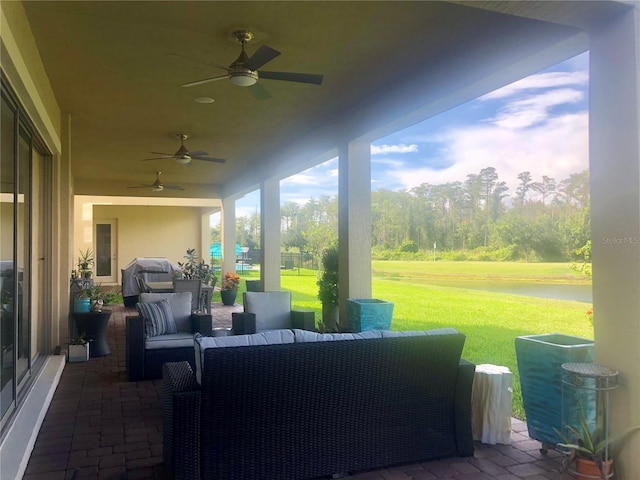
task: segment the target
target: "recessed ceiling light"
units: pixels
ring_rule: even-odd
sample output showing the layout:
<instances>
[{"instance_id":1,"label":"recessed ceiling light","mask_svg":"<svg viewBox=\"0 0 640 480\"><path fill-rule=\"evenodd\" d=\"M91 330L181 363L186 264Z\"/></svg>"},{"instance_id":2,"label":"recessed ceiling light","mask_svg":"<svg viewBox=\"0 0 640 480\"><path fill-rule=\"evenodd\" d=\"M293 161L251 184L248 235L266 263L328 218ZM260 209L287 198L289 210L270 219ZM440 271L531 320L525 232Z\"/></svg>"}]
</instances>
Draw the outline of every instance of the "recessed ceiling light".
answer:
<instances>
[{"instance_id":1,"label":"recessed ceiling light","mask_svg":"<svg viewBox=\"0 0 640 480\"><path fill-rule=\"evenodd\" d=\"M207 104L214 103L215 100L213 98L207 97L196 97L195 100L195 102L203 104Z\"/></svg>"}]
</instances>

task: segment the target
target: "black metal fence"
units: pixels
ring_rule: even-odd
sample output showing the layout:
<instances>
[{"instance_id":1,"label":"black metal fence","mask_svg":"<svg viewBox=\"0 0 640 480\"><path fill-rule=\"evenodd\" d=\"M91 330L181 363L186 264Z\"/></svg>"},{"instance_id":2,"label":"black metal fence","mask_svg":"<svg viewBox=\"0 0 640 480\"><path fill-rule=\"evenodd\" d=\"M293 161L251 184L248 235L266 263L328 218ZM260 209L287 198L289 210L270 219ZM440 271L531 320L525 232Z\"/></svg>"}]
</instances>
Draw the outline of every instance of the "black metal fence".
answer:
<instances>
[{"instance_id":1,"label":"black metal fence","mask_svg":"<svg viewBox=\"0 0 640 480\"><path fill-rule=\"evenodd\" d=\"M316 275L319 268L318 263L311 254L294 252L285 252L281 254L281 259L280 263L283 273L303 275ZM251 248L248 252L244 252L238 255L236 259L236 271L240 273L244 271L251 271L254 265L259 265L261 260L261 250ZM221 256L212 256L210 262L215 270L219 270L221 265Z\"/></svg>"}]
</instances>

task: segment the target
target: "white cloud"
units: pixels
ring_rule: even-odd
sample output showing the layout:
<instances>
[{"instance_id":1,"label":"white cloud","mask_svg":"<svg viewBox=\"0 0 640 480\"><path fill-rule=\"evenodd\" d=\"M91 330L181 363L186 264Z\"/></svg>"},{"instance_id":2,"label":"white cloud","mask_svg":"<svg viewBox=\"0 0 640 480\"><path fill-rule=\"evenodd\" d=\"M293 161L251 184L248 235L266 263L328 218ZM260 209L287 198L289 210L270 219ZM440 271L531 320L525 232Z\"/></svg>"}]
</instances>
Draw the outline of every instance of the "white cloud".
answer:
<instances>
[{"instance_id":1,"label":"white cloud","mask_svg":"<svg viewBox=\"0 0 640 480\"><path fill-rule=\"evenodd\" d=\"M405 166L405 162L400 160L390 158L386 158L384 159L373 159L371 160L372 164L383 165L385 165L391 168L401 168L404 164Z\"/></svg>"},{"instance_id":2,"label":"white cloud","mask_svg":"<svg viewBox=\"0 0 640 480\"><path fill-rule=\"evenodd\" d=\"M312 185L317 184L317 177L303 173L292 175L280 181L281 185Z\"/></svg>"},{"instance_id":3,"label":"white cloud","mask_svg":"<svg viewBox=\"0 0 640 480\"><path fill-rule=\"evenodd\" d=\"M438 184L456 181L465 181L468 174L476 174L486 167L496 167L500 180L506 182L510 189L508 193L513 197L518 184L517 174L529 170L536 182L546 175L559 181L588 168L588 113L583 105L588 78L588 56L581 55L570 60L574 72L546 72L531 76L492 92L448 115L427 122L424 127L419 126L388 136L385 144L372 146L372 188L410 189L423 183ZM312 198L337 195L337 157L282 181L281 202L292 201L302 205ZM237 206L237 215L253 214L259 200L243 199L243 206L252 206L244 210ZM425 164L438 165L438 169L428 168Z\"/></svg>"},{"instance_id":4,"label":"white cloud","mask_svg":"<svg viewBox=\"0 0 640 480\"><path fill-rule=\"evenodd\" d=\"M435 170L428 168L413 168L391 171L387 174L396 179L404 188L409 189L424 183L439 184L456 181L465 181L467 174L477 174L482 168L495 167L501 181L507 182L512 196L518 183L517 175L524 171L531 171L536 182L544 175L552 177L559 181L588 167L588 114L584 112L553 117L546 122L526 130L502 128L498 125L487 125L453 128L438 138L444 145L442 152L445 159L453 163L452 167L441 170Z\"/></svg>"},{"instance_id":5,"label":"white cloud","mask_svg":"<svg viewBox=\"0 0 640 480\"><path fill-rule=\"evenodd\" d=\"M571 72L547 72L534 75L515 82L478 98L481 100L488 100L506 98L522 92L526 90L563 87L568 86L584 86L588 84L588 73L585 71L575 71Z\"/></svg>"},{"instance_id":6,"label":"white cloud","mask_svg":"<svg viewBox=\"0 0 640 480\"><path fill-rule=\"evenodd\" d=\"M371 145L371 154L374 155L393 153L409 153L418 152L418 145L414 144L407 145L405 144L397 144L395 145Z\"/></svg>"},{"instance_id":7,"label":"white cloud","mask_svg":"<svg viewBox=\"0 0 640 480\"><path fill-rule=\"evenodd\" d=\"M580 102L584 97L584 93L577 90L563 88L563 89L552 90L538 95L532 95L509 102L499 111L497 116L490 121L501 127L509 129L519 129L526 128L544 121L551 115L551 110L555 107Z\"/></svg>"}]
</instances>

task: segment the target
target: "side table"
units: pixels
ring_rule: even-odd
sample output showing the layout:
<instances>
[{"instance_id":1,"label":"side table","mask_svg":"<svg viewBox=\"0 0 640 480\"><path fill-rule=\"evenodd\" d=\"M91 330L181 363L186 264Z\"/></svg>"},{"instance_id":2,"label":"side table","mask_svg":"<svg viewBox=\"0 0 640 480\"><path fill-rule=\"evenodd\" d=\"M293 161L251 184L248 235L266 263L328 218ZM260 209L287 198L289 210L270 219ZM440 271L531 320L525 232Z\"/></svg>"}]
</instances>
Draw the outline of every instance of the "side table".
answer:
<instances>
[{"instance_id":1,"label":"side table","mask_svg":"<svg viewBox=\"0 0 640 480\"><path fill-rule=\"evenodd\" d=\"M511 419L512 397L512 374L508 367L489 364L476 365L472 390L472 423L473 439L486 444L494 445L498 443L507 445L511 444Z\"/></svg>"},{"instance_id":2,"label":"side table","mask_svg":"<svg viewBox=\"0 0 640 480\"><path fill-rule=\"evenodd\" d=\"M111 352L106 339L106 334L108 322L111 315L111 310L103 310L100 312L92 312L84 313L74 312L73 316L76 322L77 329L79 333L84 333L85 339L90 341L90 358L109 355Z\"/></svg>"}]
</instances>

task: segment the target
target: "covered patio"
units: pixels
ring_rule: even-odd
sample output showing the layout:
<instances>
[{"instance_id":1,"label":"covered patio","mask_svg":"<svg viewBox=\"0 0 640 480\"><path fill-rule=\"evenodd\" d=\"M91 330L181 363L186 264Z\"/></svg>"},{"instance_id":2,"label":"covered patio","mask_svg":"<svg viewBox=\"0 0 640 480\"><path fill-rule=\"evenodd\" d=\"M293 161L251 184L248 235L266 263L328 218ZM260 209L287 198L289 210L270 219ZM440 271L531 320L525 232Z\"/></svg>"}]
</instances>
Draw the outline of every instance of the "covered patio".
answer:
<instances>
[{"instance_id":1,"label":"covered patio","mask_svg":"<svg viewBox=\"0 0 640 480\"><path fill-rule=\"evenodd\" d=\"M143 432L101 431L108 414L120 419L145 403L154 413L157 392L155 384L120 384L122 351L79 368L55 353L69 344L69 278L79 246L74 241L74 202L81 195L121 198L134 194L141 202L137 224L159 229L168 216L150 214L144 199L163 191L137 188L152 181L157 170L144 161L151 152L161 152L162 178L185 189L170 192L173 199L206 199L222 211L222 271L235 269L235 201L248 192L260 189L261 241L261 279L264 290L280 290L280 180L337 155L339 160L340 318L346 318L346 299L371 297L371 253L364 245L371 245L371 142L588 50L590 54L590 101L589 122L594 324L596 361L619 370L621 387L612 394L613 432L640 423L640 193L640 5L627 1L253 2L12 2L0 3L0 55L3 128L1 259L15 265L13 297L20 300L3 326L3 349L9 353L2 375L1 431L2 477L19 478L23 472L43 478L73 478L76 458L88 457L95 478L120 478L131 464L130 479L145 461L115 446L140 441L143 458L157 458L159 445L149 446L157 425ZM273 63L273 70L324 75L323 86L259 80L272 98L226 82L183 88L177 85L213 77L237 57L241 48L232 33L250 29L256 38L249 51L266 44L283 52ZM525 478L527 468L541 468L529 477L558 478L535 453L538 448L518 432L513 448L478 449L476 458L463 461L469 478ZM135 245L145 250L162 242L183 253L182 236L200 243L200 252L209 249L208 226L197 215L187 228L173 220L171 234L121 238L120 250ZM618 480L632 479L640 469L640 438L635 435L617 460ZM176 135L187 134L191 151L205 150L226 163L194 161L187 168L177 153ZM121 313L109 330L116 349L123 338ZM42 422L44 434L57 424L65 431L34 444ZM70 455L82 442L88 418L87 440L98 450ZM94 243L93 224L82 230L83 247ZM446 463L441 471L416 473L414 478L432 478L453 467ZM474 462L504 468L494 474L481 470ZM22 416L31 421L27 430L15 427ZM131 257L120 260L113 258L115 271ZM48 458L60 470L45 470ZM395 470L386 477L402 478L402 470ZM127 250L133 258L147 253ZM13 467L4 460L15 454Z\"/></svg>"},{"instance_id":2,"label":"covered patio","mask_svg":"<svg viewBox=\"0 0 640 480\"><path fill-rule=\"evenodd\" d=\"M125 316L135 314L135 309L113 305L108 331L108 341L112 351L111 355L92 359L88 362L68 364L65 368L35 444L25 472L24 480L156 479L161 480L170 478L164 468L162 456L162 411L161 406L162 380L128 382L125 367ZM391 466L384 469L353 473L345 478L368 480L426 480L430 479L475 480L503 479L510 480L530 478L556 480L572 478L567 474L561 473L561 457L553 451L545 456L540 453L540 443L528 437L525 423L512 418L512 445L486 445L476 442L474 457L464 458L450 458L417 464ZM237 305L229 308L215 302L213 311L215 328L230 328L232 312L242 308Z\"/></svg>"}]
</instances>

